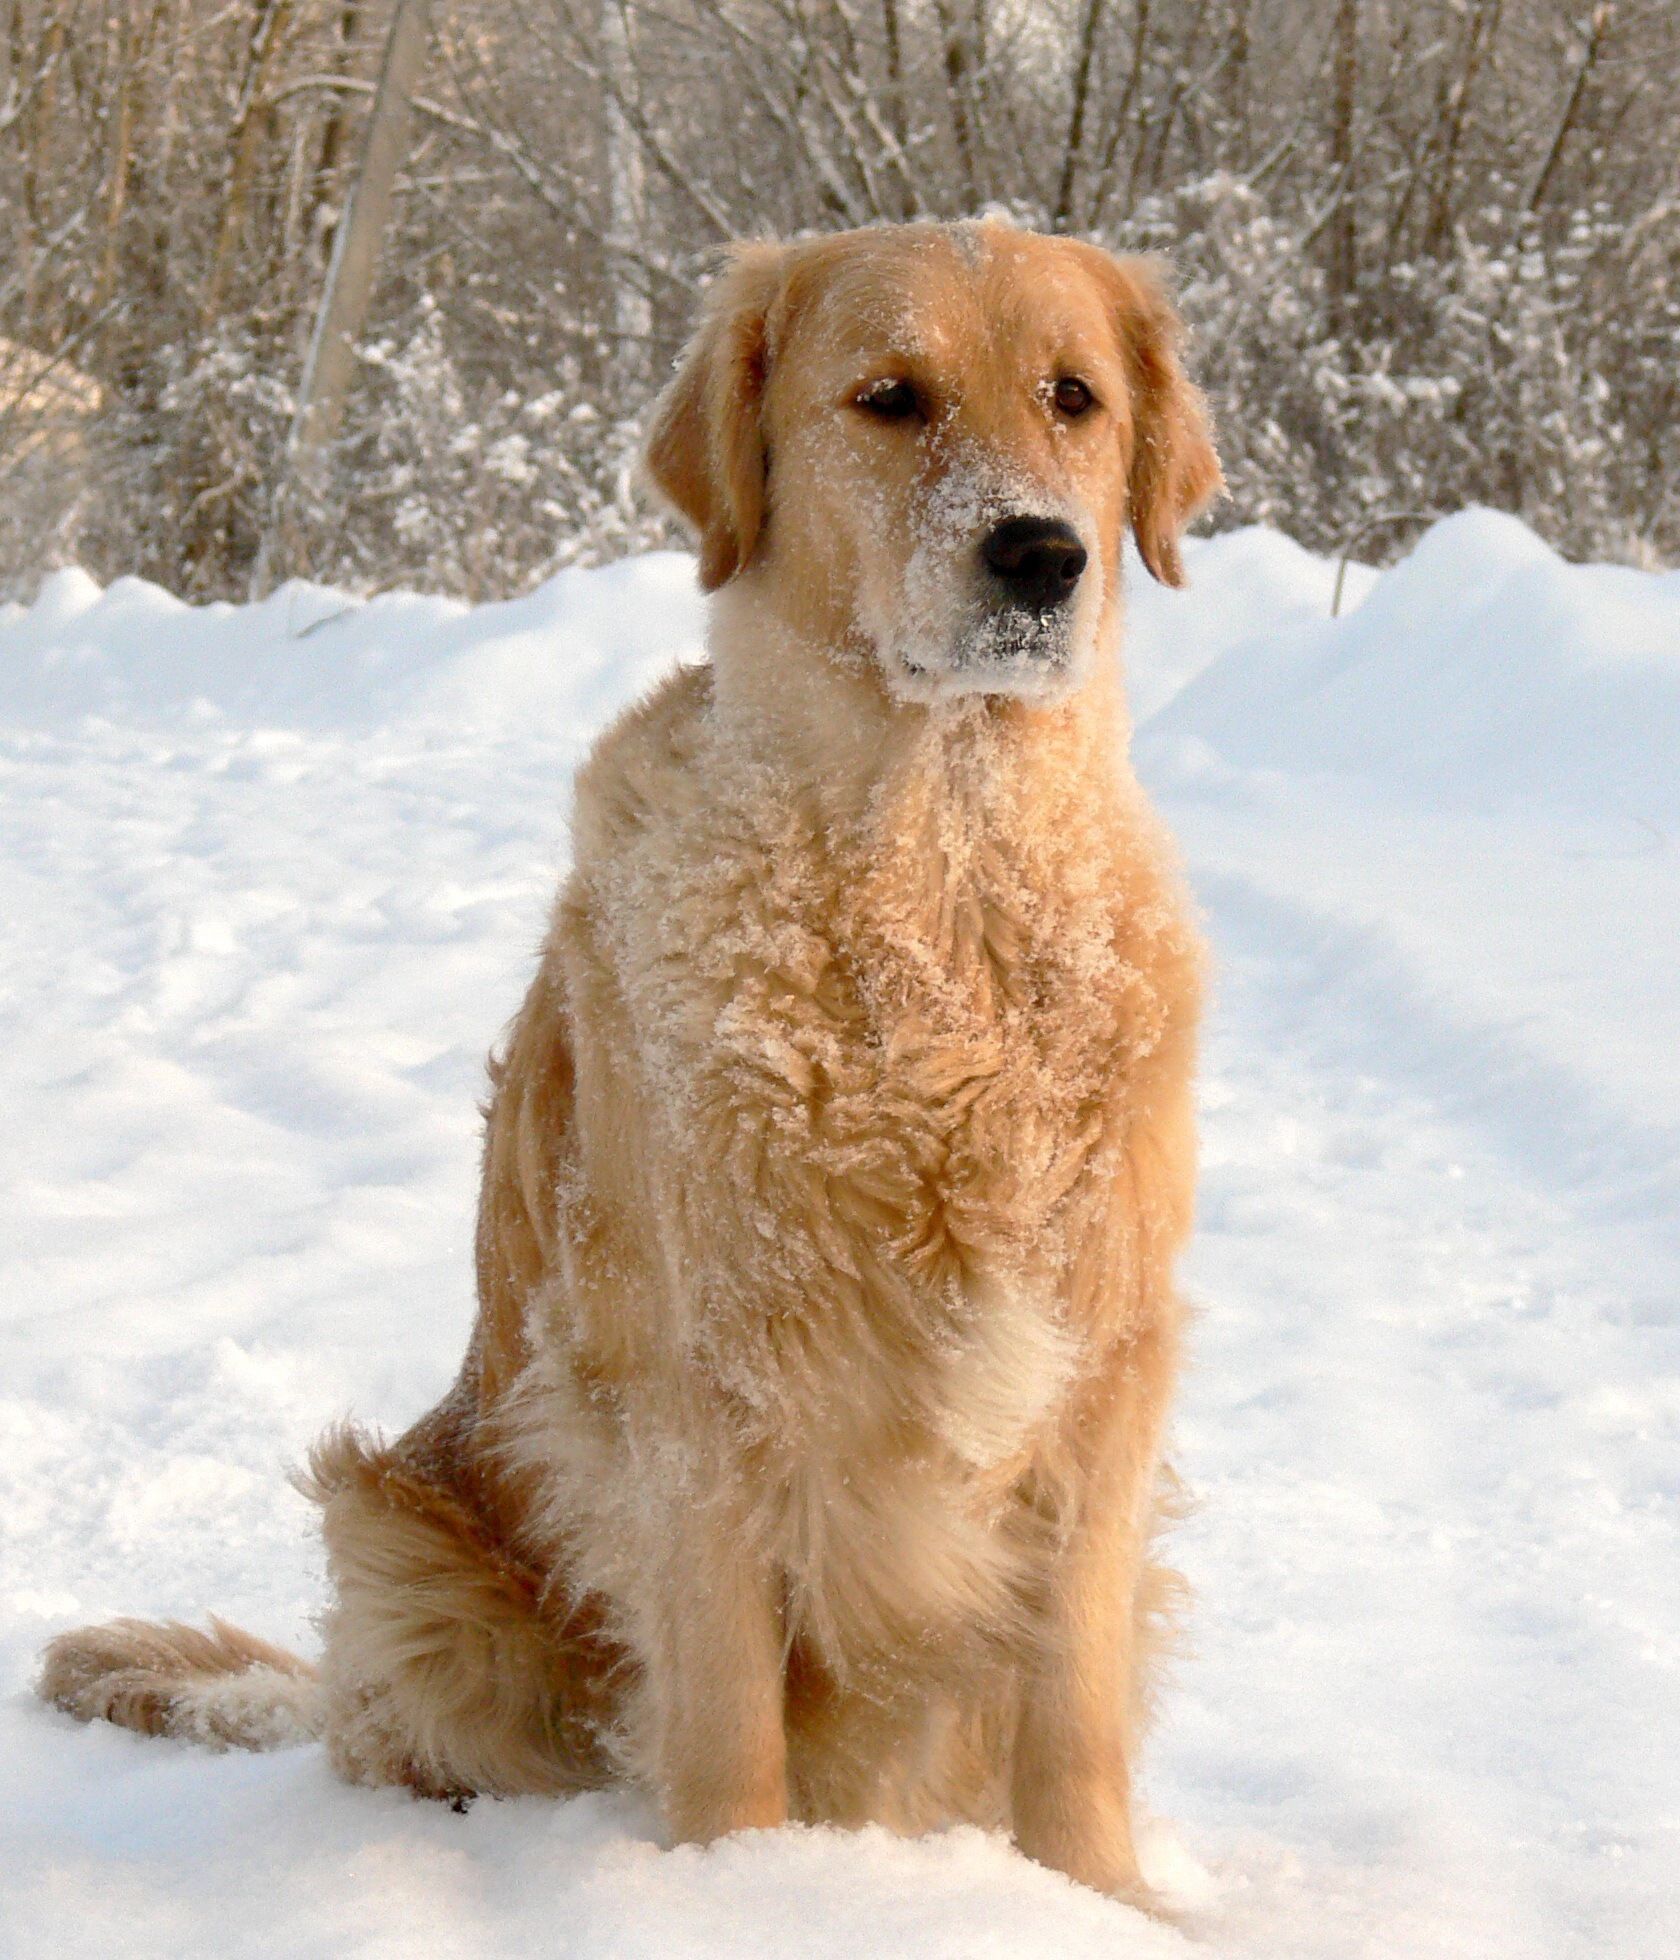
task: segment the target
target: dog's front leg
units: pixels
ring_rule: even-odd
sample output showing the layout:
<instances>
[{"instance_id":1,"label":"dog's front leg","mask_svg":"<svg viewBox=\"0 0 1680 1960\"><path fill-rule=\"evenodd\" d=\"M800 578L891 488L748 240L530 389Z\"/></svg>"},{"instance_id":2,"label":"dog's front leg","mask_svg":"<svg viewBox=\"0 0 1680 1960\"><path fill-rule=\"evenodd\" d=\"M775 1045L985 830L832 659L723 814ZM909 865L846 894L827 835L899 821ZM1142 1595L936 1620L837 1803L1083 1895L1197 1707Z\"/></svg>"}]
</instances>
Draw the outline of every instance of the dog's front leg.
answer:
<instances>
[{"instance_id":1,"label":"dog's front leg","mask_svg":"<svg viewBox=\"0 0 1680 1960\"><path fill-rule=\"evenodd\" d=\"M1130 1822L1132 1717L1140 1655L1137 1604L1150 1528L1162 1415L1173 1366L1173 1341L1166 1330L1129 1341L1111 1357L1100 1378L1088 1385L1072 1415L1072 1433L1083 1473L1080 1507L1071 1538L1051 1562L1037 1658L1026 1679L1015 1751L1012 1794L1016 1843L1027 1855L1101 1891L1148 1905L1151 1899L1139 1873Z\"/></svg>"},{"instance_id":2,"label":"dog's front leg","mask_svg":"<svg viewBox=\"0 0 1680 1960\"><path fill-rule=\"evenodd\" d=\"M699 1508L672 1523L682 1548L656 1610L654 1651L646 1657L657 1716L659 1792L668 1827L677 1842L705 1843L739 1829L779 1826L787 1820L783 1645L774 1575L752 1559L725 1521Z\"/></svg>"}]
</instances>

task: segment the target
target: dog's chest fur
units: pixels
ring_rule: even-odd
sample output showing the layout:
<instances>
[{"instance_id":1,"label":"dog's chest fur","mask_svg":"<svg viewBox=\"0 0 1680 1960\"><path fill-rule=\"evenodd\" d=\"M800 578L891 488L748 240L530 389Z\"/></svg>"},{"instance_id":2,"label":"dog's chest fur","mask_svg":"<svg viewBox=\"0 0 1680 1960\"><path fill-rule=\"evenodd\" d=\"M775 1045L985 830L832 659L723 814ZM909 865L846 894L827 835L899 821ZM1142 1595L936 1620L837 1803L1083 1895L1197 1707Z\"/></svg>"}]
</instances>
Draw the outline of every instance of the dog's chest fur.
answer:
<instances>
[{"instance_id":1,"label":"dog's chest fur","mask_svg":"<svg viewBox=\"0 0 1680 1960\"><path fill-rule=\"evenodd\" d=\"M775 771L708 755L703 724L675 727L657 796L640 793L579 865L632 1029L658 1170L660 1215L673 1222L664 1264L679 1280L666 1333L717 1385L755 1446L802 1461L923 1457L994 1490L1018 1473L1089 1345L1118 1333L1103 1270L1115 1208L1107 1202L1130 1125L1136 1072L1161 1039L1166 997L1156 969L1182 956L1187 934L1169 895L1150 876L1151 852L1116 844L1120 772L1092 782L1064 756L1038 756L1016 726L977 710L930 723L918 750L892 759L859 821L825 825L811 799Z\"/></svg>"}]
</instances>

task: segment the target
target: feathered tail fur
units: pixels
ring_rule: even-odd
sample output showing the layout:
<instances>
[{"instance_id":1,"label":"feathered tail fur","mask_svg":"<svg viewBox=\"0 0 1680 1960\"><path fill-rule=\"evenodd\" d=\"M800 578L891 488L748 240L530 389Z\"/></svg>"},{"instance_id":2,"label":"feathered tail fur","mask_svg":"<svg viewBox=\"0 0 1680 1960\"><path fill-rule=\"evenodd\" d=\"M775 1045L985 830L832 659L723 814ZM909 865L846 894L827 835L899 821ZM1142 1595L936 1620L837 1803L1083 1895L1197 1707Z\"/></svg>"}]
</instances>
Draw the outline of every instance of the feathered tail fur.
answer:
<instances>
[{"instance_id":1,"label":"feathered tail fur","mask_svg":"<svg viewBox=\"0 0 1680 1960\"><path fill-rule=\"evenodd\" d=\"M101 1719L148 1734L173 1736L211 1746L263 1751L307 1741L321 1735L326 1708L315 1669L308 1663L255 1636L212 1617L208 1633L175 1621L159 1624L126 1618L60 1635L46 1648L37 1687L41 1696L81 1720Z\"/></svg>"}]
</instances>

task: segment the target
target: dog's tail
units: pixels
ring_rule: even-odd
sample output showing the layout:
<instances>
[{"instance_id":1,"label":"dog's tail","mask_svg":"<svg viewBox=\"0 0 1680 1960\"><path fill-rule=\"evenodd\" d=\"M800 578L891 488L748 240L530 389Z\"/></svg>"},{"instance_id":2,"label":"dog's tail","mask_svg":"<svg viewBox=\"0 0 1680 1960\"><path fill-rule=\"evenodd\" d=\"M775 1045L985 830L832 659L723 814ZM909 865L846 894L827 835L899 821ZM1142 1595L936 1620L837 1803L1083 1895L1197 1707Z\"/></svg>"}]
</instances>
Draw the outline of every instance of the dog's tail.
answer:
<instances>
[{"instance_id":1,"label":"dog's tail","mask_svg":"<svg viewBox=\"0 0 1680 1960\"><path fill-rule=\"evenodd\" d=\"M212 1617L208 1634L178 1622L158 1624L127 1618L58 1635L46 1648L37 1685L39 1695L82 1721L101 1719L148 1734L174 1736L221 1749L272 1750L319 1737L324 1723L324 1696L313 1666L277 1647Z\"/></svg>"}]
</instances>

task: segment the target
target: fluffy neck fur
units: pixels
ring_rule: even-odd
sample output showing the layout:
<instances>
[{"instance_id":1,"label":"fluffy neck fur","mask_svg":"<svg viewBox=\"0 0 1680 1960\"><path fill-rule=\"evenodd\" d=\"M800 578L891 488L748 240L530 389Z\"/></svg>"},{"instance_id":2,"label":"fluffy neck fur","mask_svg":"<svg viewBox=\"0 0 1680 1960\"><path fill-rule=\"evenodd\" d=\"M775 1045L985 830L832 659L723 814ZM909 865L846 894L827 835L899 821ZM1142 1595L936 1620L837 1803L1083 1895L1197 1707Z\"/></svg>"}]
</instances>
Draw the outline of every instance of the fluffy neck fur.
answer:
<instances>
[{"instance_id":1,"label":"fluffy neck fur","mask_svg":"<svg viewBox=\"0 0 1680 1960\"><path fill-rule=\"evenodd\" d=\"M1045 708L1006 698L969 696L927 706L894 698L864 644L814 642L775 608L771 582L749 571L713 597L713 710L724 745L741 761L768 765L829 836L870 834L874 846L890 845L893 813L908 818L914 805L933 817L929 801L964 806L983 831L1012 831L1042 842L1049 811L1084 810L1074 832L1089 832L1092 819L1138 799L1126 756L1129 727L1114 644L1118 636L1117 608L1105 620L1102 649L1082 687L1062 702ZM942 837L939 856L948 862L951 839Z\"/></svg>"}]
</instances>

